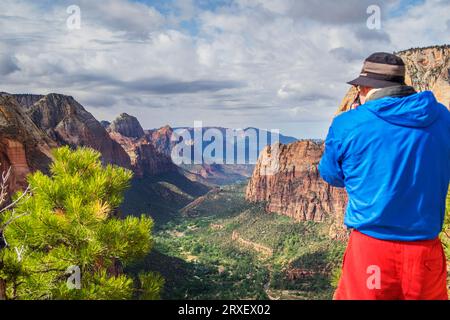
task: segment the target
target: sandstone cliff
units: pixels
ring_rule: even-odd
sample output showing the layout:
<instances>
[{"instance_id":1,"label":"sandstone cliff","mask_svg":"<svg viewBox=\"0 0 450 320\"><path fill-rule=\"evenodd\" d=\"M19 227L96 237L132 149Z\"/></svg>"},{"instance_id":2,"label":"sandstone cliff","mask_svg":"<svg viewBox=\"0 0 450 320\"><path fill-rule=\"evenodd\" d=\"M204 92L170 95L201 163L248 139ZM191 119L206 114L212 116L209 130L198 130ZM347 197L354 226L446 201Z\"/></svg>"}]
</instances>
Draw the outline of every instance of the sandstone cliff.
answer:
<instances>
[{"instance_id":1,"label":"sandstone cliff","mask_svg":"<svg viewBox=\"0 0 450 320\"><path fill-rule=\"evenodd\" d=\"M25 107L28 108L35 104L38 101L43 98L44 98L44 95L28 94L15 94L13 95L17 101L20 105Z\"/></svg>"},{"instance_id":2,"label":"sandstone cliff","mask_svg":"<svg viewBox=\"0 0 450 320\"><path fill-rule=\"evenodd\" d=\"M127 153L131 161L131 165L136 176L141 177L145 175L150 176L154 176L170 172L177 172L178 168L173 163L170 157L166 154L162 152L153 145L152 136L150 135L146 135L139 122L136 118L127 114L122 114L115 119L107 129L111 138L121 146Z\"/></svg>"},{"instance_id":3,"label":"sandstone cliff","mask_svg":"<svg viewBox=\"0 0 450 320\"><path fill-rule=\"evenodd\" d=\"M153 145L157 151L169 157L171 156L171 152L176 142L170 141L173 134L173 128L167 125L158 129L154 129L147 131L146 135Z\"/></svg>"},{"instance_id":4,"label":"sandstone cliff","mask_svg":"<svg viewBox=\"0 0 450 320\"><path fill-rule=\"evenodd\" d=\"M131 138L140 138L145 135L144 131L136 117L130 115L123 113L118 117L109 125L109 129L114 132L120 133L123 136Z\"/></svg>"},{"instance_id":5,"label":"sandstone cliff","mask_svg":"<svg viewBox=\"0 0 450 320\"><path fill-rule=\"evenodd\" d=\"M285 145L281 144L266 147L261 154L246 191L246 199L251 202L265 202L267 212L277 213L289 216L297 220L303 220L324 221L327 217L335 220L337 225L342 224L347 198L344 190L332 187L323 181L320 177L317 167L323 152L323 144L318 144L312 141L304 140ZM341 237L339 230L333 230L333 237Z\"/></svg>"},{"instance_id":6,"label":"sandstone cliff","mask_svg":"<svg viewBox=\"0 0 450 320\"><path fill-rule=\"evenodd\" d=\"M79 146L87 146L100 151L104 162L111 163L133 169L135 174L131 182L131 187L127 190L121 210L130 214L139 215L145 212L151 214L154 219L165 221L196 197L202 195L210 189L203 184L191 181L185 176L193 176L174 165L168 156L158 151L143 131L138 121L130 116L122 116L121 120L115 121L114 129L120 132L110 130L110 124L106 122L100 123L77 102L73 98L57 94L43 95L13 95L0 92L0 171L12 168L8 191L9 195L26 187L26 176L37 169L47 173L51 159L51 149L62 145Z\"/></svg>"},{"instance_id":7,"label":"sandstone cliff","mask_svg":"<svg viewBox=\"0 0 450 320\"><path fill-rule=\"evenodd\" d=\"M2 172L11 167L11 176L9 181L10 193L25 187L27 174L36 170L47 171L51 158L51 148L56 147L56 143L49 139L47 135L34 124L13 96L8 94L0 94L0 171Z\"/></svg>"},{"instance_id":8,"label":"sandstone cliff","mask_svg":"<svg viewBox=\"0 0 450 320\"><path fill-rule=\"evenodd\" d=\"M80 146L85 146L93 148L101 153L104 162L118 165L123 167L130 168L130 160L127 154L118 143L111 139L103 126L72 97L59 94L51 94L44 96L38 96L39 98L23 98L23 95L16 95L17 99L23 102L22 106L36 126L43 130L53 140L59 145L68 145L73 147Z\"/></svg>"},{"instance_id":9,"label":"sandstone cliff","mask_svg":"<svg viewBox=\"0 0 450 320\"><path fill-rule=\"evenodd\" d=\"M407 67L407 75L406 82L420 91L429 90L433 91L438 101L445 105L448 108L450 108L450 46L442 46L438 47L422 48L408 50L397 53L404 61Z\"/></svg>"}]
</instances>

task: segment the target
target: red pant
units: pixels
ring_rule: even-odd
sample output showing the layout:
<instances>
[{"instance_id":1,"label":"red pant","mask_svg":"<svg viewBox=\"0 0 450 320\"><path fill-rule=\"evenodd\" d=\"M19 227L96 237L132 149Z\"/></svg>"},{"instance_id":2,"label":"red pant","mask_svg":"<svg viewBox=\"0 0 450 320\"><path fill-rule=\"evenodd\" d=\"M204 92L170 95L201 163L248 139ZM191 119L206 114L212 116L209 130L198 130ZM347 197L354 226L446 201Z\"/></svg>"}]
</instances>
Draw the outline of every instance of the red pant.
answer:
<instances>
[{"instance_id":1,"label":"red pant","mask_svg":"<svg viewBox=\"0 0 450 320\"><path fill-rule=\"evenodd\" d=\"M395 299L424 300L448 300L446 260L442 245L439 239L409 242L380 240L365 235L357 231L352 231L344 257L342 275L333 299L340 300L391 300Z\"/></svg>"}]
</instances>

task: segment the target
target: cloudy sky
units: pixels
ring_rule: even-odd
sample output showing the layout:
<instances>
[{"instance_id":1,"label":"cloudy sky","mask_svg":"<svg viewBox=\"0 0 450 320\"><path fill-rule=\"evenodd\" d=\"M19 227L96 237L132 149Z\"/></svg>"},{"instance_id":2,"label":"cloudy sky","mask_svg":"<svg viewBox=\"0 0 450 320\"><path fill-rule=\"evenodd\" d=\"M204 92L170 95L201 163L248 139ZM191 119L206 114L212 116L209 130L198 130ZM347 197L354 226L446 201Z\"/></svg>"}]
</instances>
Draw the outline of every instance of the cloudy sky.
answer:
<instances>
[{"instance_id":1,"label":"cloudy sky","mask_svg":"<svg viewBox=\"0 0 450 320\"><path fill-rule=\"evenodd\" d=\"M363 58L375 51L396 51L413 47L450 43L450 0L324 0L320 1L306 0L108 0L0 0L0 91L43 94L53 92L72 95L99 119L111 120L123 111L137 116L145 128L154 128L169 124L173 126L192 126L195 119L203 121L204 125L242 128L253 126L268 129L280 129L282 133L302 138L322 138L340 101L349 87L344 83L358 74ZM381 10L381 29L367 28L368 8L377 4ZM80 29L69 28L66 20L72 16L67 7L77 5L81 11Z\"/></svg>"}]
</instances>

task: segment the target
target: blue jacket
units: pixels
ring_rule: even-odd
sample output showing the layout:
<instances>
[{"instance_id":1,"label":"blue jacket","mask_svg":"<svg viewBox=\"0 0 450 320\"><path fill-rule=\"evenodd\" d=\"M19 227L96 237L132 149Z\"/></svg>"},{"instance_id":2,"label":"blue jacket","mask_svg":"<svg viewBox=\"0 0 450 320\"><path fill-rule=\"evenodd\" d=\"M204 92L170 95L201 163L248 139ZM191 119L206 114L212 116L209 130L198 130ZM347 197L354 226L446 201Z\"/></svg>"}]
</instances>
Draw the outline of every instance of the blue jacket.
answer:
<instances>
[{"instance_id":1,"label":"blue jacket","mask_svg":"<svg viewBox=\"0 0 450 320\"><path fill-rule=\"evenodd\" d=\"M333 186L346 188L349 198L344 224L377 239L409 241L432 239L438 236L442 228L445 212L445 201L449 186L450 172L450 112L441 104L437 102L432 92L428 91L403 97L385 97L367 102L356 109L343 113L335 118L330 128L325 144L325 151L318 168L323 179Z\"/></svg>"}]
</instances>

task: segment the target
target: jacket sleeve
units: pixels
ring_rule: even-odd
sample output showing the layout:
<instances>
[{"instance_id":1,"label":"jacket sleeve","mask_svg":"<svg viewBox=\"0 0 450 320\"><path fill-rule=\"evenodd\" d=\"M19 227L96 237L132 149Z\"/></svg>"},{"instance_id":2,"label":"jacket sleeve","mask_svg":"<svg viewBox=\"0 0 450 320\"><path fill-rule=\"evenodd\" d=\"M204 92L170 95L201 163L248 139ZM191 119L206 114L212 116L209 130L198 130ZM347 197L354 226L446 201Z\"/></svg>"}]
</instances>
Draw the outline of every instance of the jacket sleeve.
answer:
<instances>
[{"instance_id":1,"label":"jacket sleeve","mask_svg":"<svg viewBox=\"0 0 450 320\"><path fill-rule=\"evenodd\" d=\"M331 126L328 133L325 143L325 150L321 160L319 164L319 171L322 178L328 183L336 187L344 187L344 175L342 169L341 143L335 135L333 131L333 126Z\"/></svg>"}]
</instances>

